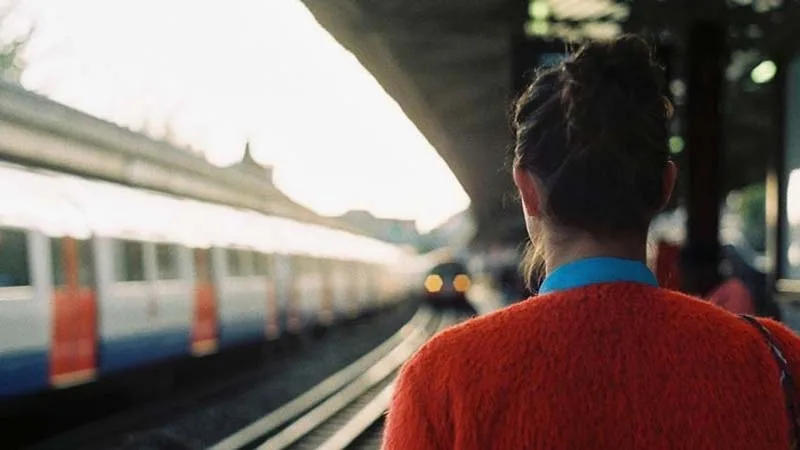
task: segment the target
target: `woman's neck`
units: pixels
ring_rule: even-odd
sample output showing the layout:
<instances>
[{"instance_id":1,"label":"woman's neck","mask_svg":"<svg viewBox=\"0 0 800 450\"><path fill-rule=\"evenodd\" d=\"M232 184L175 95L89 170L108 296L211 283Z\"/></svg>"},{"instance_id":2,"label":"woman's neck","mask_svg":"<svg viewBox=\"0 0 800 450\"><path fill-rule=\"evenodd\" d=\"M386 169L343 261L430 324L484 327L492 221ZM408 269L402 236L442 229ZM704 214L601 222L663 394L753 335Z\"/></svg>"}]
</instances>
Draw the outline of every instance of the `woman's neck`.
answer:
<instances>
[{"instance_id":1,"label":"woman's neck","mask_svg":"<svg viewBox=\"0 0 800 450\"><path fill-rule=\"evenodd\" d=\"M548 237L545 241L545 256L546 270L548 274L557 268L565 264L582 259L598 257L609 257L641 261L646 263L646 242L644 238L636 236L612 239L612 238L600 240L589 235L572 233L568 235L554 236L553 233L548 233Z\"/></svg>"}]
</instances>

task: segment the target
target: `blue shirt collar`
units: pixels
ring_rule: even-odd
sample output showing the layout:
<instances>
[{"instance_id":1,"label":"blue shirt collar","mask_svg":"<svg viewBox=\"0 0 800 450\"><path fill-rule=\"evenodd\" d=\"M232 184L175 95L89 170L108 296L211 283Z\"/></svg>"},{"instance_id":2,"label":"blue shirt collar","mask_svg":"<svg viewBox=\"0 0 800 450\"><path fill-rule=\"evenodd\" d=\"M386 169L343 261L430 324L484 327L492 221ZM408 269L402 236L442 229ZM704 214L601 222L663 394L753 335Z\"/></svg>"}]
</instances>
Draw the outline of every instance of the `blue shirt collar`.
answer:
<instances>
[{"instance_id":1,"label":"blue shirt collar","mask_svg":"<svg viewBox=\"0 0 800 450\"><path fill-rule=\"evenodd\" d=\"M551 292L577 288L593 284L617 282L630 282L646 284L657 287L658 283L656 278L647 266L639 261L607 257L596 257L574 261L560 266L546 276L540 287L539 294L546 294Z\"/></svg>"}]
</instances>

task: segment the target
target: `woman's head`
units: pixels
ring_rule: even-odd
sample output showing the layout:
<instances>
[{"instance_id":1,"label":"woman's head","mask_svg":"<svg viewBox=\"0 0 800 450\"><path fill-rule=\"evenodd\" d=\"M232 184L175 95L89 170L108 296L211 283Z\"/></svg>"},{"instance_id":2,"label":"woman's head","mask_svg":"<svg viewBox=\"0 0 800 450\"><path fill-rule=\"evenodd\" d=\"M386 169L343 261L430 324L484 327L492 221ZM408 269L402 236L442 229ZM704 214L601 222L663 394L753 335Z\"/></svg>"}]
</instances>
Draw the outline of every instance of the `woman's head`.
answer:
<instances>
[{"instance_id":1,"label":"woman's head","mask_svg":"<svg viewBox=\"0 0 800 450\"><path fill-rule=\"evenodd\" d=\"M667 121L671 112L668 100L663 96L660 70L653 60L649 46L641 38L624 36L612 41L587 44L560 64L541 72L516 102L513 121L516 137L514 161L514 179L519 189L532 241L571 240L579 236L604 242L639 239L644 246L649 221L668 201L675 178L675 166L670 162L667 144ZM541 250L554 251L536 243L537 254L541 256Z\"/></svg>"}]
</instances>

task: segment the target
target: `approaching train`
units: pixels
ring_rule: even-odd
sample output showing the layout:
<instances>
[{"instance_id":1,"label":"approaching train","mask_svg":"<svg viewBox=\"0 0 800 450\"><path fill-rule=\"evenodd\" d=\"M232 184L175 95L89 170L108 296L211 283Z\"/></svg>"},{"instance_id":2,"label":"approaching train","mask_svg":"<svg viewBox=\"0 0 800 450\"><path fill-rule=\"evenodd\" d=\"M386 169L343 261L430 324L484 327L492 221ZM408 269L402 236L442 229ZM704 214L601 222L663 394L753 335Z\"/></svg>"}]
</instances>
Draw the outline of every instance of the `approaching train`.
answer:
<instances>
[{"instance_id":1,"label":"approaching train","mask_svg":"<svg viewBox=\"0 0 800 450\"><path fill-rule=\"evenodd\" d=\"M436 308L445 308L464 309L469 308L469 303L467 297L467 293L471 285L471 281L465 264L456 260L448 260L435 265L428 273L423 283L426 301L432 306Z\"/></svg>"},{"instance_id":2,"label":"approaching train","mask_svg":"<svg viewBox=\"0 0 800 450\"><path fill-rule=\"evenodd\" d=\"M397 272L411 255L387 243L338 230L218 205L0 162L0 326L0 398L89 382L110 374L169 359L210 354L228 346L279 337L353 317L396 301L410 288L409 274Z\"/></svg>"}]
</instances>

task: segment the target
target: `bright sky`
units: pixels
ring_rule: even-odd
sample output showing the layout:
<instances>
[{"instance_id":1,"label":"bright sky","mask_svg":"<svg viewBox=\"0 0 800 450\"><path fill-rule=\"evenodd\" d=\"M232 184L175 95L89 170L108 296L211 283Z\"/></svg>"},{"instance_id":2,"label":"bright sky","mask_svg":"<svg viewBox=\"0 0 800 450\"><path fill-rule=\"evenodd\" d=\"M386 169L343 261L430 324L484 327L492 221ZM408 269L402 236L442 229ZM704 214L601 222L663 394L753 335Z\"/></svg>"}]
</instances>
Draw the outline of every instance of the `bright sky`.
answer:
<instances>
[{"instance_id":1,"label":"bright sky","mask_svg":"<svg viewBox=\"0 0 800 450\"><path fill-rule=\"evenodd\" d=\"M291 197L325 215L339 214L351 209L365 209L378 216L414 219L423 232L469 206L469 199L442 159L369 73L315 21L299 0L20 0L19 16L31 19L37 28L27 54L28 68L21 79L25 87L97 116L138 130L147 122L152 130L169 121L178 140L204 150L210 162L227 165L241 157L246 139L253 141L255 157L261 162L274 164L276 184Z\"/></svg>"}]
</instances>

